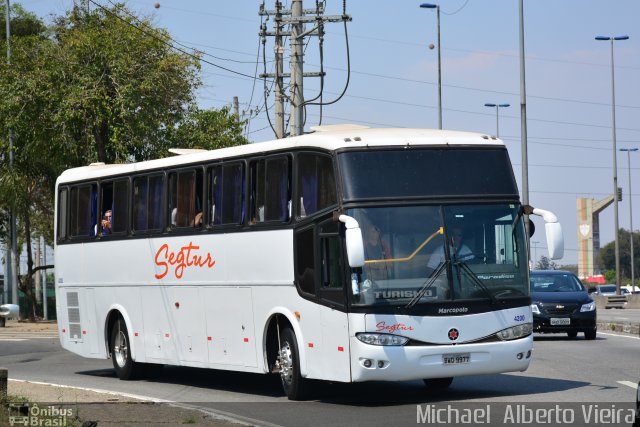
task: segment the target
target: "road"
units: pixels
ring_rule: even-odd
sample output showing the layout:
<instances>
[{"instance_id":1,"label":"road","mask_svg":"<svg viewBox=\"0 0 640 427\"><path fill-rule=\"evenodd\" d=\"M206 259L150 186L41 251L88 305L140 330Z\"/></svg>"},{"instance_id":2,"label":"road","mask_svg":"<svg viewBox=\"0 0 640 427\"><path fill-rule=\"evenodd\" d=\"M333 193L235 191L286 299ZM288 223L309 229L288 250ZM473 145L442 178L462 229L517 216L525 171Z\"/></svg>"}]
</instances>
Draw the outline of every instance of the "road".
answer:
<instances>
[{"instance_id":1,"label":"road","mask_svg":"<svg viewBox=\"0 0 640 427\"><path fill-rule=\"evenodd\" d=\"M0 341L0 366L8 368L10 378L70 385L122 392L189 404L256 420L258 424L290 426L366 425L375 426L416 424L417 406L449 404L480 405L504 403L524 403L549 402L569 405L573 402L594 403L603 407L608 402L618 406L635 402L636 392L634 386L640 379L638 359L640 352L640 338L599 332L596 341L572 340L556 335L535 336L534 357L528 372L457 378L449 390L429 393L421 382L349 384L317 384L314 399L306 402L290 402L283 396L276 378L259 375L167 366L155 380L128 382L117 380L111 367L111 361L82 358L61 349L56 339L46 338L27 339L22 341Z\"/></svg>"}]
</instances>

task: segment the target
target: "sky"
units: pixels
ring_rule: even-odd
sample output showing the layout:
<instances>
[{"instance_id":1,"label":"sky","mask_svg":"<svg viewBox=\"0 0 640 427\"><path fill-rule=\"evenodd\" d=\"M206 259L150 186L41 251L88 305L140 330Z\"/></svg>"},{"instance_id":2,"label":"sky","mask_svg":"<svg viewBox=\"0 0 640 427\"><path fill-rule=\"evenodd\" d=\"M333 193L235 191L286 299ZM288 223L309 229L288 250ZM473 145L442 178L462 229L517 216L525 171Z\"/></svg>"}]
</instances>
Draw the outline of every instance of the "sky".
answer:
<instances>
[{"instance_id":1,"label":"sky","mask_svg":"<svg viewBox=\"0 0 640 427\"><path fill-rule=\"evenodd\" d=\"M602 200L613 192L611 44L593 37L628 35L630 39L614 43L617 148L640 147L640 85L634 81L640 74L640 33L634 34L640 12L640 2L636 0L524 0L524 21L529 199L531 205L555 212L562 224L565 238L565 255L557 264L577 264L577 227L576 198L585 197ZM346 93L339 101L322 109L322 124L352 123L374 127L415 127L438 128L437 49L429 49L428 44L437 42L436 10L419 8L421 1L393 0L346 0L346 11L352 18L345 35L342 23L327 24L324 45L324 65L327 75L322 99L332 101L342 92L347 81L347 40L349 49L350 71ZM485 107L484 103L507 103L511 106L499 110L499 133L510 153L518 185L522 189L520 97L519 16L517 0L441 0L440 9L443 128L496 134L496 109ZM197 99L202 108L230 106L234 96L238 97L243 118L250 118L245 134L253 142L275 139L265 112L264 81L252 77L264 72L258 33L262 18L257 14L262 0L129 0L124 2L134 13L150 17L158 27L166 28L175 41L203 52L202 86ZM73 0L24 0L17 2L47 21L70 10ZM623 188L623 201L619 203L619 226L629 230L629 171L626 153L618 153L618 185ZM640 228L640 151L631 155L632 198L635 202L634 229ZM601 246L614 240L613 204L600 214ZM319 71L318 37L311 37L305 50L305 71ZM532 237L532 257L538 258L547 252L542 221L534 218L539 231ZM319 87L318 78L305 78L305 99L316 97ZM320 121L319 107L308 107L305 131ZM341 15L343 1L326 0L326 15ZM266 45L266 72L273 71L273 40L269 38ZM92 0L91 9L98 4L110 7L110 0ZM304 8L316 7L314 0L304 0ZM273 97L266 103L273 119ZM265 8L274 9L274 0L265 1ZM273 20L265 21L271 31Z\"/></svg>"}]
</instances>

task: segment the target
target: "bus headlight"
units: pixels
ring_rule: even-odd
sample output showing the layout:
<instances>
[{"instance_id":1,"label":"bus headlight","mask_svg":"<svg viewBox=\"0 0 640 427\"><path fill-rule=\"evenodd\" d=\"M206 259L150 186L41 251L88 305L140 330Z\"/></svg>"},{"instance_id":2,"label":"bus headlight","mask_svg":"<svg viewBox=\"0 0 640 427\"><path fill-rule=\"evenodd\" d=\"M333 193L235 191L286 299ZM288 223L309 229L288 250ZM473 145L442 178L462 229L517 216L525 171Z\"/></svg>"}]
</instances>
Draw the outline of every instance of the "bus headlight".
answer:
<instances>
[{"instance_id":1,"label":"bus headlight","mask_svg":"<svg viewBox=\"0 0 640 427\"><path fill-rule=\"evenodd\" d=\"M532 332L532 323L524 323L503 330L496 333L497 337L501 340L505 341L512 340L524 337L530 335Z\"/></svg>"},{"instance_id":2,"label":"bus headlight","mask_svg":"<svg viewBox=\"0 0 640 427\"><path fill-rule=\"evenodd\" d=\"M595 301L591 301L590 303L585 304L581 306L580 312L588 312L593 311L596 309L596 305Z\"/></svg>"},{"instance_id":3,"label":"bus headlight","mask_svg":"<svg viewBox=\"0 0 640 427\"><path fill-rule=\"evenodd\" d=\"M533 314L540 314L540 311L538 305L534 303L535 304L531 304L531 309Z\"/></svg>"},{"instance_id":4,"label":"bus headlight","mask_svg":"<svg viewBox=\"0 0 640 427\"><path fill-rule=\"evenodd\" d=\"M400 346L404 345L408 342L408 338L396 335L376 333L357 333L356 336L357 339L364 343L372 345L385 346Z\"/></svg>"}]
</instances>

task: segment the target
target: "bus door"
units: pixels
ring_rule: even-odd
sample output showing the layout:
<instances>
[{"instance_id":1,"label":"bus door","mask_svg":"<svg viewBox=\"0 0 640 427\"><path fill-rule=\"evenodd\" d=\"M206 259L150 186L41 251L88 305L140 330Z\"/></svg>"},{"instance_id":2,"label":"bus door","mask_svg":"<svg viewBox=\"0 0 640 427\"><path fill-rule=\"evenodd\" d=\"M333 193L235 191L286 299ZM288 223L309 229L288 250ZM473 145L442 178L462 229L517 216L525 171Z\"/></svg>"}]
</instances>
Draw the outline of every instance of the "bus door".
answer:
<instances>
[{"instance_id":1,"label":"bus door","mask_svg":"<svg viewBox=\"0 0 640 427\"><path fill-rule=\"evenodd\" d=\"M345 267L345 259L343 247L343 240L339 232L341 223L332 219L320 225L318 236L320 251L320 278L319 297L322 304L321 316L323 343L328 355L324 369L331 379L339 381L350 381L350 366L348 317L346 312Z\"/></svg>"}]
</instances>

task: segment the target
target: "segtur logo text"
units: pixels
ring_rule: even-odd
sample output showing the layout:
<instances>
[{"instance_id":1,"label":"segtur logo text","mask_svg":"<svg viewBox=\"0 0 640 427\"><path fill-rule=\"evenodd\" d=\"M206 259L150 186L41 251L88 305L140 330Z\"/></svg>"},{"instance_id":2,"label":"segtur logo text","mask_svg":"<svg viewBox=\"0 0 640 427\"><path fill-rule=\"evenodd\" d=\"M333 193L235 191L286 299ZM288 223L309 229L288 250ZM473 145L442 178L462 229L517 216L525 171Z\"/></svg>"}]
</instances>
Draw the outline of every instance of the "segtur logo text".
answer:
<instances>
[{"instance_id":1,"label":"segtur logo text","mask_svg":"<svg viewBox=\"0 0 640 427\"><path fill-rule=\"evenodd\" d=\"M469 311L470 310L466 307L453 307L449 308L439 308L438 310L438 314L448 314L465 313Z\"/></svg>"}]
</instances>

